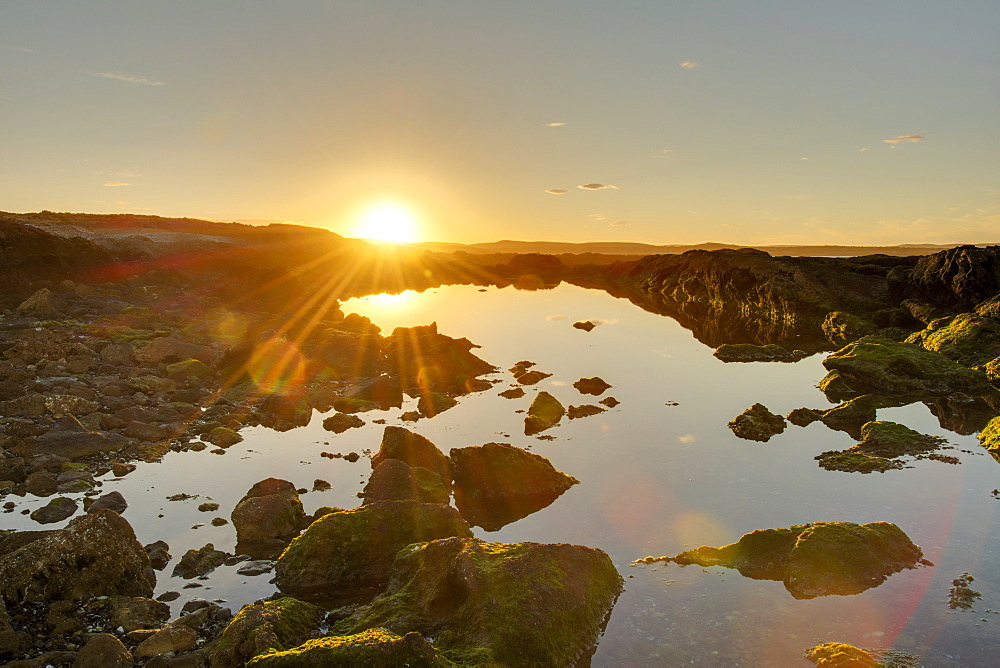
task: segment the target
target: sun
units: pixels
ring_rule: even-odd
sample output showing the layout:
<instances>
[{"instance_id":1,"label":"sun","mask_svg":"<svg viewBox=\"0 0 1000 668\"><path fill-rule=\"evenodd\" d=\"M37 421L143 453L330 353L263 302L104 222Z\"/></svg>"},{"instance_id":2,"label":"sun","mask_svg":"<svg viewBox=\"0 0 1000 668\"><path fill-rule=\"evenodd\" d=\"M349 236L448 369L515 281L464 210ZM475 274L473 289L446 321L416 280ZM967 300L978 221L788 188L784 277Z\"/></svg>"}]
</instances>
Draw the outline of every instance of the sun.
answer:
<instances>
[{"instance_id":1,"label":"sun","mask_svg":"<svg viewBox=\"0 0 1000 668\"><path fill-rule=\"evenodd\" d=\"M358 237L370 240L397 243L410 243L417 240L417 227L416 216L412 210L406 206L395 202L378 202L363 210L354 229L354 234Z\"/></svg>"}]
</instances>

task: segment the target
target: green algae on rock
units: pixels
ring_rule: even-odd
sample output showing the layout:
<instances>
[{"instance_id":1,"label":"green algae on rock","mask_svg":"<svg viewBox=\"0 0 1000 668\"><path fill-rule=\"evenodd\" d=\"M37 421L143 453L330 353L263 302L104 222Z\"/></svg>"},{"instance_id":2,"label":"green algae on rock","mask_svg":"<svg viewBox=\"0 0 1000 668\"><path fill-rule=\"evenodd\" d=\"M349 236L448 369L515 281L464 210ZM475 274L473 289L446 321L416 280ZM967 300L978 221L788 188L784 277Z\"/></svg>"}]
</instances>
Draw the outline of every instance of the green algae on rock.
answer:
<instances>
[{"instance_id":1,"label":"green algae on rock","mask_svg":"<svg viewBox=\"0 0 1000 668\"><path fill-rule=\"evenodd\" d=\"M863 425L876 419L876 414L877 405L875 399L870 395L862 395L846 401L822 412L819 419L829 428L849 433L853 438L858 438Z\"/></svg>"},{"instance_id":2,"label":"green algae on rock","mask_svg":"<svg viewBox=\"0 0 1000 668\"><path fill-rule=\"evenodd\" d=\"M978 435L980 443L994 459L1000 462L1000 415L990 420Z\"/></svg>"},{"instance_id":3,"label":"green algae on rock","mask_svg":"<svg viewBox=\"0 0 1000 668\"><path fill-rule=\"evenodd\" d=\"M395 668L400 665L415 668L430 668L452 666L452 662L442 659L435 648L420 633L408 632L403 637L385 629L377 628L346 636L331 636L310 640L289 650L271 652L259 655L246 664L251 667L256 668L315 666L328 666L336 668L353 668L360 665L369 668Z\"/></svg>"},{"instance_id":4,"label":"green algae on rock","mask_svg":"<svg viewBox=\"0 0 1000 668\"><path fill-rule=\"evenodd\" d=\"M975 396L981 396L991 391L987 377L983 372L966 368L942 355L919 347L910 343L900 343L876 337L869 337L849 344L826 358L823 363L830 373L820 386L829 396L842 393L845 387L855 394L904 395L964 393Z\"/></svg>"},{"instance_id":5,"label":"green algae on rock","mask_svg":"<svg viewBox=\"0 0 1000 668\"><path fill-rule=\"evenodd\" d=\"M834 345L841 346L873 333L877 327L873 322L844 311L832 311L826 315L821 327L828 341Z\"/></svg>"},{"instance_id":6,"label":"green algae on rock","mask_svg":"<svg viewBox=\"0 0 1000 668\"><path fill-rule=\"evenodd\" d=\"M862 425L859 443L846 450L824 452L816 457L823 469L862 473L881 472L903 468L904 464L897 459L903 456L913 456L919 458L934 458L950 461L942 456L931 454L945 443L944 439L922 434L892 421L872 421Z\"/></svg>"},{"instance_id":7,"label":"green algae on rock","mask_svg":"<svg viewBox=\"0 0 1000 668\"><path fill-rule=\"evenodd\" d=\"M763 404L756 403L728 423L729 427L737 437L749 440L765 442L775 435L783 432L786 425L783 417L772 413Z\"/></svg>"},{"instance_id":8,"label":"green algae on rock","mask_svg":"<svg viewBox=\"0 0 1000 668\"><path fill-rule=\"evenodd\" d=\"M453 536L472 536L467 523L454 508L441 504L430 504L410 501L377 501L351 510L330 513L315 521L285 549L275 565L276 582L280 591L311 601L355 602L369 598L388 582L390 567L398 551L409 544Z\"/></svg>"},{"instance_id":9,"label":"green algae on rock","mask_svg":"<svg viewBox=\"0 0 1000 668\"><path fill-rule=\"evenodd\" d=\"M558 424L565 412L563 405L548 392L540 391L530 405L527 416L524 421L524 435L531 435L541 432Z\"/></svg>"},{"instance_id":10,"label":"green algae on rock","mask_svg":"<svg viewBox=\"0 0 1000 668\"><path fill-rule=\"evenodd\" d=\"M827 470L836 471L864 473L881 472L904 468L903 463L898 461L882 457L872 456L857 451L852 448L845 451L827 451L815 457L821 467Z\"/></svg>"},{"instance_id":11,"label":"green algae on rock","mask_svg":"<svg viewBox=\"0 0 1000 668\"><path fill-rule=\"evenodd\" d=\"M781 580L793 598L804 599L827 595L853 595L882 584L889 576L906 568L915 568L922 558L922 551L894 523L878 522L861 525L847 522L819 522L780 529L757 530L744 535L738 542L718 548L705 546L670 557L647 557L634 563L650 563L660 561L672 561L681 565L720 566L737 569L742 575L754 579Z\"/></svg>"},{"instance_id":12,"label":"green algae on rock","mask_svg":"<svg viewBox=\"0 0 1000 668\"><path fill-rule=\"evenodd\" d=\"M957 578L952 581L952 586L949 592L949 607L952 609L958 609L971 610L974 602L982 597L981 593L968 587L975 579L970 573L964 572Z\"/></svg>"},{"instance_id":13,"label":"green algae on rock","mask_svg":"<svg viewBox=\"0 0 1000 668\"><path fill-rule=\"evenodd\" d=\"M453 465L451 461L433 442L423 436L401 427L387 426L384 430L379 450L371 459L371 465L374 469L387 459L396 459L402 461L415 468L420 467L428 469L440 475L447 486L451 482Z\"/></svg>"},{"instance_id":14,"label":"green algae on rock","mask_svg":"<svg viewBox=\"0 0 1000 668\"><path fill-rule=\"evenodd\" d=\"M373 471L362 492L364 505L381 500L415 500L426 503L448 503L450 496L450 489L437 473L422 467L413 467L400 460L385 458Z\"/></svg>"},{"instance_id":15,"label":"green algae on rock","mask_svg":"<svg viewBox=\"0 0 1000 668\"><path fill-rule=\"evenodd\" d=\"M963 366L976 367L983 365L1000 355L1000 320L972 313L962 313L956 316L943 318L932 321L925 329L915 333L907 338L907 342L920 345L927 350L938 352Z\"/></svg>"},{"instance_id":16,"label":"green algae on rock","mask_svg":"<svg viewBox=\"0 0 1000 668\"><path fill-rule=\"evenodd\" d=\"M835 642L828 642L806 650L806 658L821 668L877 668L883 665L870 654L864 650L848 644Z\"/></svg>"},{"instance_id":17,"label":"green algae on rock","mask_svg":"<svg viewBox=\"0 0 1000 668\"><path fill-rule=\"evenodd\" d=\"M297 646L309 639L318 628L325 613L320 607L288 597L244 606L230 622L219 638L206 651L213 667L232 668L242 665L252 657L271 651L284 651Z\"/></svg>"},{"instance_id":18,"label":"green algae on rock","mask_svg":"<svg viewBox=\"0 0 1000 668\"><path fill-rule=\"evenodd\" d=\"M752 344L727 344L720 345L712 355L724 362L795 362L807 356L806 352L799 350L790 351L777 344L758 345Z\"/></svg>"},{"instance_id":19,"label":"green algae on rock","mask_svg":"<svg viewBox=\"0 0 1000 668\"><path fill-rule=\"evenodd\" d=\"M577 545L524 543L488 543L472 538L450 538L411 546L398 553L386 591L365 607L335 625L334 632L347 635L382 626L399 634L415 631L435 640L435 645L445 658L463 665L506 665L533 666L572 665L594 647L602 626L622 589L622 578L605 552Z\"/></svg>"}]
</instances>

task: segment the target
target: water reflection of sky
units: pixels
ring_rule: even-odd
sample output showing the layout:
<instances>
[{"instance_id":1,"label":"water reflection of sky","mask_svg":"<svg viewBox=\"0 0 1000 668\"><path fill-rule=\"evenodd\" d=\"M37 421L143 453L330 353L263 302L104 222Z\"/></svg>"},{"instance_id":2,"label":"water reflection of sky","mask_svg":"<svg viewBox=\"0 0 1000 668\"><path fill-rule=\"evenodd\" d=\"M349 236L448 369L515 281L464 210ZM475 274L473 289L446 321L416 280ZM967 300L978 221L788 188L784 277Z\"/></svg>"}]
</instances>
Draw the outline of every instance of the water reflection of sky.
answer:
<instances>
[{"instance_id":1,"label":"water reflection of sky","mask_svg":"<svg viewBox=\"0 0 1000 668\"><path fill-rule=\"evenodd\" d=\"M834 640L870 647L891 647L924 655L924 665L984 665L994 661L1000 616L982 611L1000 606L996 508L997 464L971 438L945 432L923 405L879 411L879 419L892 419L967 448L960 466L922 460L910 469L867 475L823 471L813 459L820 452L852 446L853 440L818 423L802 428L791 426L766 444L739 440L725 424L756 401L781 414L800 406L823 408L830 404L814 386L824 374L819 355L794 364L723 364L677 323L601 293L564 285L554 290L531 292L458 286L417 293L350 300L342 308L371 317L384 331L436 321L440 332L474 341L480 357L501 368L494 389L461 398L458 407L415 425L398 420L403 410L362 414L368 425L337 435L322 431L321 420L282 434L258 427L243 431L246 440L220 457L209 452L173 454L103 488L120 490L131 504L126 513L143 542L166 539L176 560L186 549L210 543L231 551L235 543L232 526L210 527L211 516L228 514L250 485L267 476L283 477L309 489L317 477L333 483L333 490L303 495L307 513L322 505L353 507L370 468L365 458L356 463L320 458L320 453L377 449L383 427L372 418L414 429L445 450L497 441L529 448L581 482L545 509L492 533L476 530L486 540L578 543L607 550L627 582L593 662L598 665L797 665L807 647ZM937 566L894 574L885 584L855 596L794 600L780 582L748 580L735 571L668 565L629 567L638 556L673 554L696 546L729 544L748 531L819 521L882 521L896 522ZM547 432L552 442L523 436L523 413L538 390L545 389L566 405L596 403L598 398L579 394L571 383L596 374L614 386L602 396L616 396L621 405L600 415L569 421ZM269 575L246 578L223 566L200 589L186 590L176 606L192 595L225 599L233 608L270 593ZM947 597L950 580L969 570L983 596L975 612L949 613ZM536 361L538 370L553 374L515 401L496 396L514 382L506 369L521 360ZM222 505L218 514L198 513L200 499L171 503L164 498L179 491L209 496ZM589 333L571 327L581 318L603 322ZM185 583L161 574L157 594ZM33 523L17 514L4 516L12 525L27 527ZM41 502L29 499L22 507L36 508Z\"/></svg>"}]
</instances>

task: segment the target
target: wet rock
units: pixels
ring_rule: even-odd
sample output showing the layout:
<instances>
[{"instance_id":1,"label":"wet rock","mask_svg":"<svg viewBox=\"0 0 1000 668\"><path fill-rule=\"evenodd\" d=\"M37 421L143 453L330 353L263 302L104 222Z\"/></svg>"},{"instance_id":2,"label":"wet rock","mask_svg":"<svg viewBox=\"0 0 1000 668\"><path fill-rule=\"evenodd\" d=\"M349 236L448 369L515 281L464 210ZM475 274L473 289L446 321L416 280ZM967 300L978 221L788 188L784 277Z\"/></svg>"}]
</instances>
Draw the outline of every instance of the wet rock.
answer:
<instances>
[{"instance_id":1,"label":"wet rock","mask_svg":"<svg viewBox=\"0 0 1000 668\"><path fill-rule=\"evenodd\" d=\"M379 409L379 404L373 401L357 398L335 397L332 402L332 407L339 412L347 414L353 414L375 410Z\"/></svg>"},{"instance_id":2,"label":"wet rock","mask_svg":"<svg viewBox=\"0 0 1000 668\"><path fill-rule=\"evenodd\" d=\"M593 322L589 321L578 321L573 324L573 327L584 331L589 332L597 326Z\"/></svg>"},{"instance_id":3,"label":"wet rock","mask_svg":"<svg viewBox=\"0 0 1000 668\"><path fill-rule=\"evenodd\" d=\"M796 426L804 427L820 419L823 411L807 408L797 408L789 412L786 417L787 421Z\"/></svg>"},{"instance_id":4,"label":"wet rock","mask_svg":"<svg viewBox=\"0 0 1000 668\"><path fill-rule=\"evenodd\" d=\"M171 431L159 425L152 424L136 421L132 421L123 428L123 434L129 437L149 441L156 441L163 440L170 437Z\"/></svg>"},{"instance_id":5,"label":"wet rock","mask_svg":"<svg viewBox=\"0 0 1000 668\"><path fill-rule=\"evenodd\" d=\"M937 419L942 428L963 435L973 434L982 430L991 419L997 415L997 410L984 398L957 394L950 397L940 397L929 399L923 402Z\"/></svg>"},{"instance_id":6,"label":"wet rock","mask_svg":"<svg viewBox=\"0 0 1000 668\"><path fill-rule=\"evenodd\" d=\"M334 600L348 602L363 600L379 590L388 581L390 565L399 550L409 544L451 536L472 536L468 526L455 509L442 504L426 504L413 501L378 501L352 510L327 514L314 522L288 546L276 564L276 583L281 591L308 600Z\"/></svg>"},{"instance_id":7,"label":"wet rock","mask_svg":"<svg viewBox=\"0 0 1000 668\"><path fill-rule=\"evenodd\" d=\"M128 522L112 511L105 510L75 518L65 528L46 535L0 557L0 593L7 601L72 600L104 595L151 596L153 592L150 578L152 573L149 560Z\"/></svg>"},{"instance_id":8,"label":"wet rock","mask_svg":"<svg viewBox=\"0 0 1000 668\"><path fill-rule=\"evenodd\" d=\"M832 642L827 642L806 650L806 657L816 665L825 668L878 668L883 665L865 650L844 643Z\"/></svg>"},{"instance_id":9,"label":"wet rock","mask_svg":"<svg viewBox=\"0 0 1000 668\"><path fill-rule=\"evenodd\" d=\"M954 317L942 318L931 322L924 330L914 333L905 340L909 343L917 344L928 350L938 352L963 366L972 367L983 365L1000 355L1000 320L971 313L963 313Z\"/></svg>"},{"instance_id":10,"label":"wet rock","mask_svg":"<svg viewBox=\"0 0 1000 668\"><path fill-rule=\"evenodd\" d=\"M281 430L308 425L312 415L312 408L305 393L297 391L277 392L266 397L258 407L261 423L265 426Z\"/></svg>"},{"instance_id":11,"label":"wet rock","mask_svg":"<svg viewBox=\"0 0 1000 668\"><path fill-rule=\"evenodd\" d=\"M466 338L456 339L438 333L436 322L426 326L406 328L397 328L386 338L383 346L387 367L398 376L403 388L429 388L433 391L444 392L455 385L459 376L473 377L494 372L496 368L470 352L476 346Z\"/></svg>"},{"instance_id":12,"label":"wet rock","mask_svg":"<svg viewBox=\"0 0 1000 668\"><path fill-rule=\"evenodd\" d=\"M785 422L783 417L772 413L760 403L756 403L727 424L737 437L749 440L765 442L775 435L783 432L785 428Z\"/></svg>"},{"instance_id":13,"label":"wet rock","mask_svg":"<svg viewBox=\"0 0 1000 668\"><path fill-rule=\"evenodd\" d=\"M400 635L413 631L432 638L443 657L461 664L492 665L524 665L527 656L536 665L572 665L595 645L603 623L622 589L622 580L610 559L603 551L574 545L510 544L488 543L472 538L452 538L409 546L397 556L386 591L375 600L335 626L335 632L347 635L381 627Z\"/></svg>"},{"instance_id":14,"label":"wet rock","mask_svg":"<svg viewBox=\"0 0 1000 668\"><path fill-rule=\"evenodd\" d=\"M73 668L130 668L135 664L131 653L116 636L105 633L99 633L91 636L79 651L73 664Z\"/></svg>"},{"instance_id":15,"label":"wet rock","mask_svg":"<svg viewBox=\"0 0 1000 668\"><path fill-rule=\"evenodd\" d=\"M318 629L325 612L317 606L288 597L270 601L264 601L244 606L229 623L215 644L208 649L208 657L213 668L236 668L255 656L273 651L282 651L298 646L310 638Z\"/></svg>"},{"instance_id":16,"label":"wet rock","mask_svg":"<svg viewBox=\"0 0 1000 668\"><path fill-rule=\"evenodd\" d=\"M432 417L457 405L457 400L452 397L442 393L436 392L422 394L419 398L417 408L420 413L427 417Z\"/></svg>"},{"instance_id":17,"label":"wet rock","mask_svg":"<svg viewBox=\"0 0 1000 668\"><path fill-rule=\"evenodd\" d=\"M450 497L449 488L444 482L439 474L422 467L412 467L402 461L394 459L385 459L375 467L363 491L364 504L385 500L414 500L426 503L448 503Z\"/></svg>"},{"instance_id":18,"label":"wet rock","mask_svg":"<svg viewBox=\"0 0 1000 668\"><path fill-rule=\"evenodd\" d=\"M832 373L837 373L838 381L857 394L867 393L892 396L918 394L927 395L950 394L960 392L974 396L982 396L990 392L988 380L983 372L968 369L941 355L908 343L899 343L872 337L849 344L827 358L822 363ZM829 389L821 384L821 388L830 395Z\"/></svg>"},{"instance_id":19,"label":"wet rock","mask_svg":"<svg viewBox=\"0 0 1000 668\"><path fill-rule=\"evenodd\" d=\"M567 410L567 415L569 419L576 419L595 415L605 411L605 409L594 405L571 406Z\"/></svg>"},{"instance_id":20,"label":"wet rock","mask_svg":"<svg viewBox=\"0 0 1000 668\"><path fill-rule=\"evenodd\" d=\"M917 455L926 453L937 449L944 443L943 439L923 434L897 423L889 421L872 421L863 426L861 432L861 439L856 448L860 451L871 456L891 458L907 455Z\"/></svg>"},{"instance_id":21,"label":"wet rock","mask_svg":"<svg viewBox=\"0 0 1000 668\"><path fill-rule=\"evenodd\" d=\"M66 519L74 514L79 508L77 502L72 499L64 497L60 497L50 500L49 503L33 511L30 515L31 519L41 524L46 524L59 522Z\"/></svg>"},{"instance_id":22,"label":"wet rock","mask_svg":"<svg viewBox=\"0 0 1000 668\"><path fill-rule=\"evenodd\" d=\"M190 579L205 575L224 563L229 554L215 549L213 543L208 543L201 548L197 549L189 549L173 569L172 576Z\"/></svg>"},{"instance_id":23,"label":"wet rock","mask_svg":"<svg viewBox=\"0 0 1000 668\"><path fill-rule=\"evenodd\" d=\"M969 585L973 582L975 578L967 572L963 572L960 576L952 581L952 586L949 592L949 608L956 609L971 610L974 602L982 597L981 593L970 588Z\"/></svg>"},{"instance_id":24,"label":"wet rock","mask_svg":"<svg viewBox=\"0 0 1000 668\"><path fill-rule=\"evenodd\" d=\"M995 460L1000 462L1000 415L990 420L978 435L978 439L980 443Z\"/></svg>"},{"instance_id":25,"label":"wet rock","mask_svg":"<svg viewBox=\"0 0 1000 668\"><path fill-rule=\"evenodd\" d=\"M525 392L523 388L518 387L499 392L499 396L509 399L516 399L524 396Z\"/></svg>"},{"instance_id":26,"label":"wet rock","mask_svg":"<svg viewBox=\"0 0 1000 668\"><path fill-rule=\"evenodd\" d=\"M822 453L815 457L821 467L831 471L853 472L865 474L900 469L904 467L902 462L887 458L868 455L852 448L844 451L830 451Z\"/></svg>"},{"instance_id":27,"label":"wet rock","mask_svg":"<svg viewBox=\"0 0 1000 668\"><path fill-rule=\"evenodd\" d=\"M28 493L37 496L47 496L56 493L59 484L55 475L44 471L37 471L27 476L25 483L25 488Z\"/></svg>"},{"instance_id":28,"label":"wet rock","mask_svg":"<svg viewBox=\"0 0 1000 668\"><path fill-rule=\"evenodd\" d=\"M166 363L182 362L189 359L197 360L204 363L210 364L218 357L219 353L210 347L188 343L172 336L166 336L154 339L138 348L133 354L133 360L141 364L154 365Z\"/></svg>"},{"instance_id":29,"label":"wet rock","mask_svg":"<svg viewBox=\"0 0 1000 668\"><path fill-rule=\"evenodd\" d=\"M230 428L222 426L218 426L213 428L210 432L202 437L206 442L221 448L227 448L240 442L244 439L238 432Z\"/></svg>"},{"instance_id":30,"label":"wet rock","mask_svg":"<svg viewBox=\"0 0 1000 668\"><path fill-rule=\"evenodd\" d=\"M143 547L154 570L163 570L172 558L172 556L169 551L169 545L164 541L158 540Z\"/></svg>"},{"instance_id":31,"label":"wet rock","mask_svg":"<svg viewBox=\"0 0 1000 668\"><path fill-rule=\"evenodd\" d=\"M97 599L87 604L86 609L91 610L102 610L107 614L113 628L121 627L127 632L142 629L155 629L164 625L170 617L170 608L166 603L146 597L112 596L105 599Z\"/></svg>"},{"instance_id":32,"label":"wet rock","mask_svg":"<svg viewBox=\"0 0 1000 668\"><path fill-rule=\"evenodd\" d=\"M796 362L806 356L805 352L799 350L791 351L777 344L758 345L750 344L722 344L712 354L723 362L739 362L743 363L752 362Z\"/></svg>"},{"instance_id":33,"label":"wet rock","mask_svg":"<svg viewBox=\"0 0 1000 668\"><path fill-rule=\"evenodd\" d=\"M272 562L267 560L248 561L237 569L237 574L248 576L254 576L270 572L273 570L274 566Z\"/></svg>"},{"instance_id":34,"label":"wet rock","mask_svg":"<svg viewBox=\"0 0 1000 668\"><path fill-rule=\"evenodd\" d=\"M199 504L198 509L199 512L213 512L219 509L220 504L213 502L208 502Z\"/></svg>"},{"instance_id":35,"label":"wet rock","mask_svg":"<svg viewBox=\"0 0 1000 668\"><path fill-rule=\"evenodd\" d=\"M355 415L350 415L338 412L331 416L324 419L322 424L324 429L336 433L341 433L352 428L359 428L365 425L364 421Z\"/></svg>"},{"instance_id":36,"label":"wet rock","mask_svg":"<svg viewBox=\"0 0 1000 668\"><path fill-rule=\"evenodd\" d=\"M355 399L370 402L383 409L394 407L398 408L402 406L403 394L399 378L386 375L381 375L376 377L360 381L349 387L340 391L342 399Z\"/></svg>"},{"instance_id":37,"label":"wet rock","mask_svg":"<svg viewBox=\"0 0 1000 668\"><path fill-rule=\"evenodd\" d=\"M833 311L826 316L821 326L824 334L829 342L836 346L842 346L875 332L877 326L871 321L843 311Z\"/></svg>"},{"instance_id":38,"label":"wet rock","mask_svg":"<svg viewBox=\"0 0 1000 668\"><path fill-rule=\"evenodd\" d=\"M859 438L861 426L876 419L876 410L877 406L874 396L864 395L849 400L835 407L826 410L821 413L819 419L828 427L832 429L846 432L855 438Z\"/></svg>"},{"instance_id":39,"label":"wet rock","mask_svg":"<svg viewBox=\"0 0 1000 668\"><path fill-rule=\"evenodd\" d=\"M45 397L45 405L48 412L57 417L68 415L75 416L81 416L98 411L101 407L99 403L78 396L65 394L56 394Z\"/></svg>"},{"instance_id":40,"label":"wet rock","mask_svg":"<svg viewBox=\"0 0 1000 668\"><path fill-rule=\"evenodd\" d=\"M591 378L581 378L572 385L581 393L596 396L603 394L606 390L611 388L612 386L599 377L593 377Z\"/></svg>"},{"instance_id":41,"label":"wet rock","mask_svg":"<svg viewBox=\"0 0 1000 668\"><path fill-rule=\"evenodd\" d=\"M320 479L316 479L313 484L312 491L317 492L326 491L331 489L332 485L327 481Z\"/></svg>"},{"instance_id":42,"label":"wet rock","mask_svg":"<svg viewBox=\"0 0 1000 668\"><path fill-rule=\"evenodd\" d=\"M233 510L231 517L239 541L263 540L288 538L299 529L306 517L296 489L291 482L273 478L269 478L255 484Z\"/></svg>"},{"instance_id":43,"label":"wet rock","mask_svg":"<svg viewBox=\"0 0 1000 668\"><path fill-rule=\"evenodd\" d=\"M415 632L406 633L403 637L384 629L372 629L355 635L326 637L310 640L288 651L263 654L250 661L247 665L256 668L278 667L283 666L294 667L306 665L343 666L401 666L422 667L443 666L437 651L423 636Z\"/></svg>"},{"instance_id":44,"label":"wet rock","mask_svg":"<svg viewBox=\"0 0 1000 668\"><path fill-rule=\"evenodd\" d=\"M132 363L132 357L134 350L131 344L127 343L110 343L100 350L100 359L107 363L116 366L130 366Z\"/></svg>"},{"instance_id":45,"label":"wet rock","mask_svg":"<svg viewBox=\"0 0 1000 668\"><path fill-rule=\"evenodd\" d=\"M547 392L541 391L536 396L528 410L528 415L524 421L525 427L524 431L525 435L533 435L557 425L566 411L560 402Z\"/></svg>"},{"instance_id":46,"label":"wet rock","mask_svg":"<svg viewBox=\"0 0 1000 668\"><path fill-rule=\"evenodd\" d=\"M571 476L555 469L547 459L508 444L489 443L482 446L451 449L450 455L455 464L454 483L456 505L467 521L488 531L495 531L512 522L522 518L547 506L579 481Z\"/></svg>"},{"instance_id":47,"label":"wet rock","mask_svg":"<svg viewBox=\"0 0 1000 668\"><path fill-rule=\"evenodd\" d=\"M743 575L754 579L781 580L793 598L804 599L827 595L852 595L880 585L891 575L903 569L915 568L923 553L894 523L878 522L861 525L845 522L801 524L785 529L758 530L745 535L736 543L719 548L702 547L666 559L682 565L720 566L737 569Z\"/></svg>"},{"instance_id":48,"label":"wet rock","mask_svg":"<svg viewBox=\"0 0 1000 668\"><path fill-rule=\"evenodd\" d=\"M181 383L188 380L203 381L212 377L213 373L212 369L201 361L196 359L189 358L183 361L166 365L166 371L169 377L176 382Z\"/></svg>"},{"instance_id":49,"label":"wet rock","mask_svg":"<svg viewBox=\"0 0 1000 668\"><path fill-rule=\"evenodd\" d=\"M552 374L540 372L536 370L528 371L517 376L516 377L517 382L523 385L534 385L542 380L551 376Z\"/></svg>"},{"instance_id":50,"label":"wet rock","mask_svg":"<svg viewBox=\"0 0 1000 668\"><path fill-rule=\"evenodd\" d=\"M622 403L614 397L607 397L599 401L599 403L608 407L609 408L613 408Z\"/></svg>"},{"instance_id":51,"label":"wet rock","mask_svg":"<svg viewBox=\"0 0 1000 668\"><path fill-rule=\"evenodd\" d=\"M54 455L71 459L77 459L97 454L114 452L124 449L129 443L128 439L118 434L86 430L80 423L70 418L58 421L51 430L35 438L25 439L11 449L17 454L28 457L40 454Z\"/></svg>"},{"instance_id":52,"label":"wet rock","mask_svg":"<svg viewBox=\"0 0 1000 668\"><path fill-rule=\"evenodd\" d=\"M16 307L17 313L25 313L37 315L52 315L58 313L61 307L60 300L52 291L47 288L41 288Z\"/></svg>"},{"instance_id":53,"label":"wet rock","mask_svg":"<svg viewBox=\"0 0 1000 668\"><path fill-rule=\"evenodd\" d=\"M116 490L100 497L87 509L87 513L92 514L107 509L115 512L121 514L127 509L128 505L122 494Z\"/></svg>"},{"instance_id":54,"label":"wet rock","mask_svg":"<svg viewBox=\"0 0 1000 668\"><path fill-rule=\"evenodd\" d=\"M396 459L404 462L412 467L422 467L438 474L446 484L450 483L452 477L452 461L427 438L401 427L387 426L384 430L379 449L371 461L372 469L376 468L384 461L388 459Z\"/></svg>"},{"instance_id":55,"label":"wet rock","mask_svg":"<svg viewBox=\"0 0 1000 668\"><path fill-rule=\"evenodd\" d=\"M139 644L133 652L134 657L138 659L147 658L172 653L184 652L192 649L196 646L198 638L197 631L186 626L177 625L164 627Z\"/></svg>"}]
</instances>

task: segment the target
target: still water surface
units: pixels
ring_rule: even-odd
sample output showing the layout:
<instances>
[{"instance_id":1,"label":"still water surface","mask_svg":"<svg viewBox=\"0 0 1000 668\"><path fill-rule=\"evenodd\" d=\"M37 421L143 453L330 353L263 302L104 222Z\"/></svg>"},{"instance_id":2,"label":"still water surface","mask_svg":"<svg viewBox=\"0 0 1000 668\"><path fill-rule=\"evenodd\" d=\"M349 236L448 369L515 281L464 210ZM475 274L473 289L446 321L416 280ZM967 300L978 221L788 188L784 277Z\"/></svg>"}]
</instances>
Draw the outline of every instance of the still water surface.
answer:
<instances>
[{"instance_id":1,"label":"still water surface","mask_svg":"<svg viewBox=\"0 0 1000 668\"><path fill-rule=\"evenodd\" d=\"M408 424L398 418L416 402L395 410L361 414L367 425L338 435L323 431L319 415L308 426L282 433L259 427L243 430L245 440L220 456L207 451L168 454L162 463L143 464L127 478L106 481L101 492L120 490L130 504L125 513L143 544L161 538L170 544L174 560L160 576L156 591L181 590L175 611L191 596L220 599L233 608L273 593L270 576L240 577L234 567L221 567L192 590L168 573L184 551L209 543L232 552L236 539L231 525L212 527L211 517L226 516L253 483L271 475L311 489L316 478L332 482L332 489L301 496L307 513L323 505L351 508L370 471L369 460L321 459L320 453L377 450L383 428L374 418L415 430L444 450L498 441L529 448L581 482L545 509L492 533L476 529L477 537L496 542L528 541L574 543L600 548L609 554L627 581L592 663L599 666L645 665L762 666L808 665L803 650L829 640L873 648L891 648L920 655L925 666L980 666L1000 663L999 615L987 610L1000 607L999 501L990 494L1000 483L1000 466L979 447L975 438L944 431L923 404L880 411L878 415L959 445L960 466L925 460L908 469L867 475L825 471L813 460L820 452L850 447L854 440L817 422L805 428L791 426L765 444L737 439L725 424L756 401L781 414L801 406L823 408L831 405L814 386L824 376L820 355L791 364L724 364L677 323L600 292L564 285L552 290L532 292L465 286L349 300L342 310L367 315L387 333L395 327L438 323L440 333L475 341L479 356L500 368L493 389L460 398L460 405L431 419ZM794 600L781 582L749 580L734 570L668 565L629 567L634 559L648 555L670 555L702 545L725 545L756 529L784 527L813 521L893 522L900 526L936 566L897 573L881 586L858 595ZM568 407L614 395L622 404L599 415L561 423L546 441L523 435L523 413L539 388L548 391ZM514 401L497 396L515 383L507 369L521 359L552 375ZM976 577L972 587L984 595L972 611L950 611L947 602L951 580L966 570ZM596 375L614 386L599 398L579 394L571 383ZM27 517L7 514L7 527L38 528ZM197 506L209 499L222 504L216 513L198 513ZM583 318L602 323L589 333L571 327ZM165 497L182 492L199 497L171 503ZM34 509L45 501L28 498L19 508Z\"/></svg>"}]
</instances>

